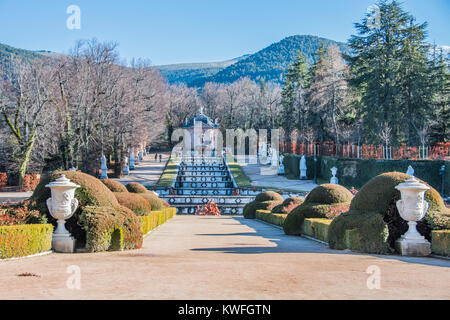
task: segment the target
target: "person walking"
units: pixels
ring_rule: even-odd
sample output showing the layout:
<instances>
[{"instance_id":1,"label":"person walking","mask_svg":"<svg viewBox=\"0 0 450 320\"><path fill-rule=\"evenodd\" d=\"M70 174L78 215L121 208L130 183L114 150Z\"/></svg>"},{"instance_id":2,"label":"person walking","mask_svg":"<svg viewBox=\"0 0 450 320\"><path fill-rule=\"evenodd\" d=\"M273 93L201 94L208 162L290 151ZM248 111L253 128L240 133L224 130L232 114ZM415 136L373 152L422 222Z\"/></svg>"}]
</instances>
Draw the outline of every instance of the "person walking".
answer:
<instances>
[{"instance_id":1,"label":"person walking","mask_svg":"<svg viewBox=\"0 0 450 320\"><path fill-rule=\"evenodd\" d=\"M155 163L157 160L158 154L156 152L155 155Z\"/></svg>"},{"instance_id":2,"label":"person walking","mask_svg":"<svg viewBox=\"0 0 450 320\"><path fill-rule=\"evenodd\" d=\"M161 163L162 161L162 156L163 155L159 154L159 159Z\"/></svg>"}]
</instances>

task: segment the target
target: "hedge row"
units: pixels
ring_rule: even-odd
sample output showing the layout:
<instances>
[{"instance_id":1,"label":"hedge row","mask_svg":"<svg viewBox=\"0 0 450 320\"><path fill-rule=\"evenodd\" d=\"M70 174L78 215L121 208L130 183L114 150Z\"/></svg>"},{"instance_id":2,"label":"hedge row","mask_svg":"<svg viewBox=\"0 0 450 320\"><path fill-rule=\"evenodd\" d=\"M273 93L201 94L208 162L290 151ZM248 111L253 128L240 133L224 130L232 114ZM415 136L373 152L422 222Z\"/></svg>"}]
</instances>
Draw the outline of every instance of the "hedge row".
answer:
<instances>
[{"instance_id":1,"label":"hedge row","mask_svg":"<svg viewBox=\"0 0 450 320\"><path fill-rule=\"evenodd\" d=\"M53 227L51 224L32 224L28 225L6 226L0 227L0 259L16 257L21 257L45 252L51 250Z\"/></svg>"},{"instance_id":2,"label":"hedge row","mask_svg":"<svg viewBox=\"0 0 450 320\"><path fill-rule=\"evenodd\" d=\"M302 226L302 234L328 243L329 227L333 220L332 219L306 218ZM439 230L431 232L431 240L432 252L439 255L450 256L450 230ZM344 240L345 246L341 249L349 249L353 251L361 251L363 246L361 242L360 231L357 229L349 229L351 230L346 230ZM256 210L256 219L264 221L278 226L282 226L286 218L287 214L275 214L265 210Z\"/></svg>"},{"instance_id":3,"label":"hedge row","mask_svg":"<svg viewBox=\"0 0 450 320\"><path fill-rule=\"evenodd\" d=\"M144 235L146 234L160 225L161 225L171 218L176 215L176 208L175 208L169 207L171 208L164 208L160 211L153 211L147 216L140 216L142 228L142 232Z\"/></svg>"},{"instance_id":4,"label":"hedge row","mask_svg":"<svg viewBox=\"0 0 450 320\"><path fill-rule=\"evenodd\" d=\"M340 184L349 188L351 187L360 188L367 182L374 177L385 172L406 172L409 165L415 169L415 176L425 181L430 185L441 192L442 176L438 174L443 164L446 168L445 175L445 195L450 197L450 161L438 160L386 160L364 159L350 159L333 157L317 156L317 177L328 181L332 178L331 170L332 166L338 168L337 176ZM293 154L288 154L284 156L285 176L290 179L299 179L299 164L301 157ZM314 178L314 156L305 156L307 167L307 176L309 180Z\"/></svg>"},{"instance_id":5,"label":"hedge row","mask_svg":"<svg viewBox=\"0 0 450 320\"><path fill-rule=\"evenodd\" d=\"M287 214L282 214L272 213L271 211L265 210L257 210L256 213L256 219L258 219L272 224L277 225L282 227L286 218Z\"/></svg>"}]
</instances>

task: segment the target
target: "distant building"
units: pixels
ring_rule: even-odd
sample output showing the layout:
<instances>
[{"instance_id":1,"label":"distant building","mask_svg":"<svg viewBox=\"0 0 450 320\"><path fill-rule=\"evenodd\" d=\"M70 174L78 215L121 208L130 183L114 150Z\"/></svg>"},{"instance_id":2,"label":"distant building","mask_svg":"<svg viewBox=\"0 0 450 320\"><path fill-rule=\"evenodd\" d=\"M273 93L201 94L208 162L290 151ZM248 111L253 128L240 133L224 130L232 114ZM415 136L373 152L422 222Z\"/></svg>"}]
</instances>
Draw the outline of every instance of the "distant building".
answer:
<instances>
[{"instance_id":1,"label":"distant building","mask_svg":"<svg viewBox=\"0 0 450 320\"><path fill-rule=\"evenodd\" d=\"M219 125L217 121L218 120L214 121L204 114L201 107L199 113L194 117L188 121L187 119L183 125L183 129L185 129L185 143L184 145L187 150L186 151L200 152L205 155L209 156L208 152L214 155L217 148L218 136L220 133Z\"/></svg>"}]
</instances>

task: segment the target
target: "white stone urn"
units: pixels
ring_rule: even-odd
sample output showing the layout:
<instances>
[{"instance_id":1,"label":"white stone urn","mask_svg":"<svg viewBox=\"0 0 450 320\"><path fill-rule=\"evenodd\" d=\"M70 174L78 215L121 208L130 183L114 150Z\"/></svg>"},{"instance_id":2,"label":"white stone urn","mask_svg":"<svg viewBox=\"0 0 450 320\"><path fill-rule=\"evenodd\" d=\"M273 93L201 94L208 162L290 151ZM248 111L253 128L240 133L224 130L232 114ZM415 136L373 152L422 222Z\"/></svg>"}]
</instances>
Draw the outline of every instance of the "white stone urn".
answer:
<instances>
[{"instance_id":1,"label":"white stone urn","mask_svg":"<svg viewBox=\"0 0 450 320\"><path fill-rule=\"evenodd\" d=\"M285 170L283 160L284 162L284 156L282 155L280 155L280 159L278 171L278 175L283 175L285 174Z\"/></svg>"},{"instance_id":2,"label":"white stone urn","mask_svg":"<svg viewBox=\"0 0 450 320\"><path fill-rule=\"evenodd\" d=\"M103 153L100 159L101 161L101 174L100 179L108 179L107 173L108 167L107 169L106 158Z\"/></svg>"},{"instance_id":3,"label":"white stone urn","mask_svg":"<svg viewBox=\"0 0 450 320\"><path fill-rule=\"evenodd\" d=\"M301 158L299 165L300 173L300 179L303 180L307 179L307 170L306 159L304 155Z\"/></svg>"},{"instance_id":4,"label":"white stone urn","mask_svg":"<svg viewBox=\"0 0 450 320\"><path fill-rule=\"evenodd\" d=\"M338 184L338 178L336 177L337 171L338 169L336 167L332 167L331 169L332 177L330 180L330 184Z\"/></svg>"},{"instance_id":5,"label":"white stone urn","mask_svg":"<svg viewBox=\"0 0 450 320\"><path fill-rule=\"evenodd\" d=\"M396 204L397 208L402 219L408 222L409 227L407 232L396 241L396 248L402 255L415 256L428 256L431 252L431 245L417 230L416 226L418 221L424 218L429 207L428 202L424 200L425 192L431 188L419 182L412 176L411 178L396 186L395 188L399 190L401 194L401 200L398 200Z\"/></svg>"},{"instance_id":6,"label":"white stone urn","mask_svg":"<svg viewBox=\"0 0 450 320\"><path fill-rule=\"evenodd\" d=\"M75 190L81 186L73 183L63 175L46 186L51 189L51 198L47 199L47 206L50 213L57 221L57 227L53 234L52 241L52 248L57 252L61 252L70 253L74 252L75 246L75 239L73 238L65 227L65 223L75 212L78 206L78 201L74 196Z\"/></svg>"}]
</instances>

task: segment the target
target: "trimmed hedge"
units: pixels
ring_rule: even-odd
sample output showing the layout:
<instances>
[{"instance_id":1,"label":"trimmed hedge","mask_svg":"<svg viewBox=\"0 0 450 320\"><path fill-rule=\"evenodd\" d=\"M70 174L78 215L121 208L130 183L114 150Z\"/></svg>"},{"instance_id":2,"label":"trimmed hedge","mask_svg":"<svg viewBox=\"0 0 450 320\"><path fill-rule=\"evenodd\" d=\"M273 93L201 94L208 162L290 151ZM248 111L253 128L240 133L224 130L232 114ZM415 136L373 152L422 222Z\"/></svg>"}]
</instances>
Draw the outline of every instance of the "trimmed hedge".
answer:
<instances>
[{"instance_id":1,"label":"trimmed hedge","mask_svg":"<svg viewBox=\"0 0 450 320\"><path fill-rule=\"evenodd\" d=\"M277 214L267 210L257 210L255 215L256 219L258 219L272 224L277 225L282 227L286 218L287 214Z\"/></svg>"},{"instance_id":2,"label":"trimmed hedge","mask_svg":"<svg viewBox=\"0 0 450 320\"><path fill-rule=\"evenodd\" d=\"M0 259L16 257L21 257L45 252L51 250L52 244L52 240L53 226L50 224L38 224L36 225L31 224L27 225L7 226L0 226Z\"/></svg>"},{"instance_id":3,"label":"trimmed hedge","mask_svg":"<svg viewBox=\"0 0 450 320\"><path fill-rule=\"evenodd\" d=\"M163 200L157 196L157 195L150 191L143 193L139 193L137 194L147 200L150 205L152 210L155 211L159 211L166 207L169 207L168 203Z\"/></svg>"},{"instance_id":4,"label":"trimmed hedge","mask_svg":"<svg viewBox=\"0 0 450 320\"><path fill-rule=\"evenodd\" d=\"M114 193L120 205L122 205L128 208L134 212L138 216L145 216L149 215L152 210L150 203L147 199L138 194L127 192L116 192Z\"/></svg>"},{"instance_id":5,"label":"trimmed hedge","mask_svg":"<svg viewBox=\"0 0 450 320\"><path fill-rule=\"evenodd\" d=\"M149 191L142 185L138 183L134 182L131 182L127 184L126 187L127 190L132 193L145 193Z\"/></svg>"},{"instance_id":6,"label":"trimmed hedge","mask_svg":"<svg viewBox=\"0 0 450 320\"><path fill-rule=\"evenodd\" d=\"M432 231L431 234L431 238L432 252L441 255L446 256L450 256L450 230L438 230L436 231Z\"/></svg>"},{"instance_id":7,"label":"trimmed hedge","mask_svg":"<svg viewBox=\"0 0 450 320\"><path fill-rule=\"evenodd\" d=\"M140 216L141 221L142 225L142 231L144 235L146 234L157 227L162 224L176 215L176 208L165 208L160 211L153 211L147 216Z\"/></svg>"},{"instance_id":8,"label":"trimmed hedge","mask_svg":"<svg viewBox=\"0 0 450 320\"><path fill-rule=\"evenodd\" d=\"M45 185L58 178L63 174L71 181L81 186L75 190L75 198L80 202L77 210L71 218L67 220L65 225L69 232L74 236L77 241L77 247L83 247L86 243L86 232L84 227L80 221L80 216L84 208L88 206L111 207L117 207L119 204L114 194L98 179L90 175L81 172L73 171L55 171L49 175L42 177L30 200L36 203L34 208L47 216L49 222L56 226L56 221L49 213L46 203L47 199L51 197L51 191Z\"/></svg>"},{"instance_id":9,"label":"trimmed hedge","mask_svg":"<svg viewBox=\"0 0 450 320\"><path fill-rule=\"evenodd\" d=\"M269 210L282 203L278 201L269 201L259 202L255 200L255 201L249 203L245 206L243 210L243 214L244 218L249 219L254 219L256 216L256 211L259 210Z\"/></svg>"},{"instance_id":10,"label":"trimmed hedge","mask_svg":"<svg viewBox=\"0 0 450 320\"><path fill-rule=\"evenodd\" d=\"M127 188L121 183L115 180L111 179L102 179L101 182L107 186L112 192L128 192Z\"/></svg>"},{"instance_id":11,"label":"trimmed hedge","mask_svg":"<svg viewBox=\"0 0 450 320\"><path fill-rule=\"evenodd\" d=\"M350 191L339 185L329 184L325 184L315 188L309 193L304 202L289 213L283 227L285 233L289 235L300 235L303 229L303 225L305 218L318 218L333 219L349 209L351 200L353 196Z\"/></svg>"},{"instance_id":12,"label":"trimmed hedge","mask_svg":"<svg viewBox=\"0 0 450 320\"><path fill-rule=\"evenodd\" d=\"M255 199L256 202L275 201L283 202L283 198L280 194L273 191L265 191L267 192L263 192L257 195Z\"/></svg>"},{"instance_id":13,"label":"trimmed hedge","mask_svg":"<svg viewBox=\"0 0 450 320\"><path fill-rule=\"evenodd\" d=\"M387 172L405 172L410 165L414 168L416 177L428 182L432 187L440 191L442 183L442 178L439 174L439 170L443 164L446 168L445 175L445 196L450 196L450 161L438 160L386 160L343 158L323 156L317 156L317 177L330 182L331 176L331 168L334 167L338 168L337 176L340 184L349 188L353 187L360 188L371 179L380 174ZM285 176L290 179L299 179L299 166L300 156L292 154L285 154L284 157ZM307 174L308 179L313 179L314 175L314 156L306 156Z\"/></svg>"},{"instance_id":14,"label":"trimmed hedge","mask_svg":"<svg viewBox=\"0 0 450 320\"><path fill-rule=\"evenodd\" d=\"M121 249L136 249L142 247L143 239L143 234L141 228L141 221L130 209L119 205L115 207L109 207L105 206L101 207L91 206L84 207L80 218L80 222L86 232L86 249L91 252L105 251L117 249L118 246ZM120 232L123 236L123 245L117 246L117 242L120 242ZM122 231L117 232L116 229L121 229Z\"/></svg>"},{"instance_id":15,"label":"trimmed hedge","mask_svg":"<svg viewBox=\"0 0 450 320\"><path fill-rule=\"evenodd\" d=\"M391 172L377 176L364 185L351 202L350 210L341 215L334 220L330 227L329 242L330 248L337 249L347 249L349 235L346 230L352 230L352 245L354 250L371 253L385 253L394 251L396 240L408 230L408 224L400 217L395 203L400 199L400 192L394 187L410 178L407 174L399 172ZM425 193L425 199L430 205L426 217L417 223L417 231L431 241L431 230L450 229L450 210L446 208L438 192L432 188Z\"/></svg>"},{"instance_id":16,"label":"trimmed hedge","mask_svg":"<svg viewBox=\"0 0 450 320\"><path fill-rule=\"evenodd\" d=\"M328 235L329 227L332 221L331 219L310 218L304 220L302 234L306 235L325 242L328 242Z\"/></svg>"}]
</instances>

